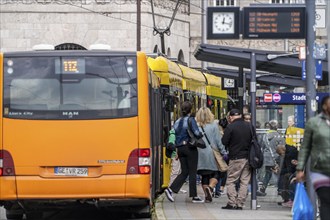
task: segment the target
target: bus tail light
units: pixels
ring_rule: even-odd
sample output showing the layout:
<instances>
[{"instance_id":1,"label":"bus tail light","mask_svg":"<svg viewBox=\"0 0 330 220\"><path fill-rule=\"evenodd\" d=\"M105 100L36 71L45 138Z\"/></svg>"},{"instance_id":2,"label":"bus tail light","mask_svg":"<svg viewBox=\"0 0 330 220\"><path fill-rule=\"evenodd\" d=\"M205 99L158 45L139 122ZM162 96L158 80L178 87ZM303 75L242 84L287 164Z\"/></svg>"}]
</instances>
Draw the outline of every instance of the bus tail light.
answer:
<instances>
[{"instance_id":1,"label":"bus tail light","mask_svg":"<svg viewBox=\"0 0 330 220\"><path fill-rule=\"evenodd\" d=\"M11 154L8 151L4 150L0 150L0 176L13 176L15 175L15 171L14 164Z\"/></svg>"},{"instance_id":2,"label":"bus tail light","mask_svg":"<svg viewBox=\"0 0 330 220\"><path fill-rule=\"evenodd\" d=\"M148 148L144 149L134 149L131 153L128 159L127 168L126 174L150 174L151 170L151 164L150 149L146 149Z\"/></svg>"}]
</instances>

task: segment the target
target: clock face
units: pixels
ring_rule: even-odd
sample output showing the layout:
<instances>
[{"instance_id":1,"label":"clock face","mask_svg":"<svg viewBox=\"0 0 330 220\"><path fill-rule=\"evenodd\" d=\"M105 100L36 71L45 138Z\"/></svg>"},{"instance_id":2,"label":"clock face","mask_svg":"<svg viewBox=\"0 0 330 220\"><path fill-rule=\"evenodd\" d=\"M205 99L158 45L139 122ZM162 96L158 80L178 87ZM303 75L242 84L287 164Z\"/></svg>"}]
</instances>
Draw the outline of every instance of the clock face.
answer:
<instances>
[{"instance_id":1,"label":"clock face","mask_svg":"<svg viewBox=\"0 0 330 220\"><path fill-rule=\"evenodd\" d=\"M212 31L213 29L213 34L234 34L235 30L235 17L233 12L214 12L213 15L213 22L212 27L213 25Z\"/></svg>"}]
</instances>

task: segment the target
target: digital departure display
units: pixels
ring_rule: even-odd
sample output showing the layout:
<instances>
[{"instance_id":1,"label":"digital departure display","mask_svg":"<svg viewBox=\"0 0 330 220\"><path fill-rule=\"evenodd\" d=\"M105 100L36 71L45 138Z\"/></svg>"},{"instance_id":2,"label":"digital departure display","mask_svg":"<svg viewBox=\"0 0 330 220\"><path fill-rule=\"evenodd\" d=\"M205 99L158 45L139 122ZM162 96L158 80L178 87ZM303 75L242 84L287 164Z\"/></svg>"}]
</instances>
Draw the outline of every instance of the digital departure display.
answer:
<instances>
[{"instance_id":1,"label":"digital departure display","mask_svg":"<svg viewBox=\"0 0 330 220\"><path fill-rule=\"evenodd\" d=\"M244 7L244 27L243 38L252 39L264 38L273 39L283 39L287 38L296 39L301 39L305 38L305 7L273 7L269 8L261 7Z\"/></svg>"},{"instance_id":2,"label":"digital departure display","mask_svg":"<svg viewBox=\"0 0 330 220\"><path fill-rule=\"evenodd\" d=\"M59 74L85 74L85 62L84 58L64 58L56 60L56 73Z\"/></svg>"}]
</instances>

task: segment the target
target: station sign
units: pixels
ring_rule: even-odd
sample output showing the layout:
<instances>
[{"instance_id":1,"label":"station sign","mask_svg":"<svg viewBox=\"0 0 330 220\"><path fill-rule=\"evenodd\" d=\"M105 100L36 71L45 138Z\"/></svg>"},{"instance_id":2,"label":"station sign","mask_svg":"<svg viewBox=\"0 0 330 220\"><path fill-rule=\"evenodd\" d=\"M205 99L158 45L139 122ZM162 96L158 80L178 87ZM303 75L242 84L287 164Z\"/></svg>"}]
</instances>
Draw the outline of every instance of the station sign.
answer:
<instances>
[{"instance_id":1,"label":"station sign","mask_svg":"<svg viewBox=\"0 0 330 220\"><path fill-rule=\"evenodd\" d=\"M264 93L262 98L259 100L259 104L262 105L278 105L287 104L298 105L302 105L306 104L306 94L304 93ZM328 93L317 93L316 96L316 101L319 102L326 96L330 94Z\"/></svg>"},{"instance_id":2,"label":"station sign","mask_svg":"<svg viewBox=\"0 0 330 220\"><path fill-rule=\"evenodd\" d=\"M294 39L304 39L306 36L306 16L305 7L245 7L243 11L244 23L243 38L248 39L285 39L289 38Z\"/></svg>"}]
</instances>

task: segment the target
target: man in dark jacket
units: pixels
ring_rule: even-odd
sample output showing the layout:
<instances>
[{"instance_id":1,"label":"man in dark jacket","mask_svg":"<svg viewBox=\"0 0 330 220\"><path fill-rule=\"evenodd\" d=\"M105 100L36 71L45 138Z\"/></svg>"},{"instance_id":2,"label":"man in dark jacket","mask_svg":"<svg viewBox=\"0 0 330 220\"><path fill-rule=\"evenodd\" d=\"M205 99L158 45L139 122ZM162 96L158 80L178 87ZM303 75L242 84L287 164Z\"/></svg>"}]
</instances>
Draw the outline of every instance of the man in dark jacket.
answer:
<instances>
[{"instance_id":1,"label":"man in dark jacket","mask_svg":"<svg viewBox=\"0 0 330 220\"><path fill-rule=\"evenodd\" d=\"M226 206L222 207L224 209L236 209L241 210L245 202L247 196L248 184L250 180L251 175L250 166L248 160L249 150L252 137L250 127L250 123L244 121L239 110L237 109L233 109L229 112L229 116L232 123L228 125L226 129L222 138L222 142L225 146L229 153L229 164L227 181L226 185L227 189L228 202ZM240 184L239 192L236 191L235 184L238 180Z\"/></svg>"}]
</instances>

